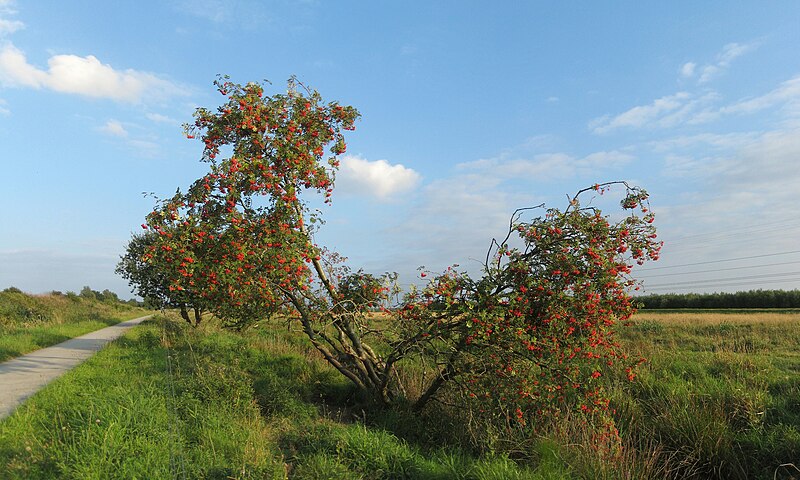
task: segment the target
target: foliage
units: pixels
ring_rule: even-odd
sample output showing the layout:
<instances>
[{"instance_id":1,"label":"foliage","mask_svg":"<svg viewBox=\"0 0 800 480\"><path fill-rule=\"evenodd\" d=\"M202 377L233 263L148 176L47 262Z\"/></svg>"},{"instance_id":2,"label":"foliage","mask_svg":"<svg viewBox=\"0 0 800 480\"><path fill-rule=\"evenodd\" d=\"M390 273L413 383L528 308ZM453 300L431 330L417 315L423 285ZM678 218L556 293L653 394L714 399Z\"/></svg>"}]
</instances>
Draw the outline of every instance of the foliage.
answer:
<instances>
[{"instance_id":1,"label":"foliage","mask_svg":"<svg viewBox=\"0 0 800 480\"><path fill-rule=\"evenodd\" d=\"M656 240L646 192L622 183L627 193L620 204L632 214L613 224L594 207L581 207L581 196L588 192L602 192L620 183L614 182L583 190L573 197L566 210L548 209L546 215L527 221L520 221L523 210L515 212L506 238L494 246L487 256L485 275L477 281L453 269L433 278L426 288L412 291L399 315L405 326L422 333L427 342L418 342L423 356L432 360L437 374L416 404L420 407L448 381L455 381L480 407L475 412L520 424L560 415L572 410L608 421L608 401L600 378L610 371L623 369L630 380L634 378L634 368L641 360L628 358L615 339L618 324L629 319L635 310L627 291L638 288L629 275L633 264L657 258L661 244ZM511 248L509 241L513 234L520 236L521 248Z\"/></svg>"},{"instance_id":2,"label":"foliage","mask_svg":"<svg viewBox=\"0 0 800 480\"><path fill-rule=\"evenodd\" d=\"M741 308L800 308L800 290L760 290L741 291L730 293L719 292L721 293L698 294L694 293L682 294L671 293L667 294L652 294L636 297L636 301L640 303L644 309L675 309L679 308L710 309Z\"/></svg>"},{"instance_id":3,"label":"foliage","mask_svg":"<svg viewBox=\"0 0 800 480\"><path fill-rule=\"evenodd\" d=\"M84 286L81 290L79 296L87 300L95 300L106 303L115 304L123 302L116 293L113 292L108 289L104 289L103 291L94 290L88 286ZM54 295L61 295L60 292L55 291L50 293Z\"/></svg>"},{"instance_id":4,"label":"foliage","mask_svg":"<svg viewBox=\"0 0 800 480\"><path fill-rule=\"evenodd\" d=\"M6 289L0 293L0 361L55 344L128 319L144 315L146 312L129 303L108 300L88 299L73 294L73 297L62 295L27 295L17 289Z\"/></svg>"},{"instance_id":5,"label":"foliage","mask_svg":"<svg viewBox=\"0 0 800 480\"><path fill-rule=\"evenodd\" d=\"M545 413L572 408L583 414L603 413L608 404L598 380L611 368L626 368L630 378L635 360L627 359L613 339L617 323L628 319L635 309L626 292L635 286L629 275L633 264L657 258L659 250L645 191L622 182L611 182L579 191L565 210L549 209L544 216L522 221L526 209L515 212L507 236L488 253L484 276L476 281L453 268L432 278L425 288L411 291L399 308L386 311L380 322L371 312L396 292L393 275L375 276L340 265L341 258L314 245L313 234L318 218L300 198L306 191L319 192L329 203L339 156L345 151L343 130L351 130L358 114L354 108L323 102L319 94L290 81L289 93L266 96L260 84L237 85L222 77L215 83L226 101L216 112L198 109L186 135L202 139L209 172L189 187L157 205L144 226L152 243L136 259L165 274L169 299L181 294L200 299L215 315L240 328L281 313L298 319L309 340L327 361L373 401L387 405L410 399L419 411L449 382L458 382L493 415L524 423ZM582 205L585 196L603 193L614 187L623 187L622 207L632 213L613 223L595 207ZM429 372L420 391L409 394L398 372L401 362L426 362ZM511 235L518 235L519 248L512 247ZM323 160L326 147L333 156Z\"/></svg>"},{"instance_id":6,"label":"foliage","mask_svg":"<svg viewBox=\"0 0 800 480\"><path fill-rule=\"evenodd\" d=\"M147 231L141 234L134 234L128 244L124 255L122 255L115 271L129 282L135 289L136 294L143 298L146 304L152 308L176 307L180 309L181 315L187 323L192 323L188 315L187 308L193 308L195 315L195 326L201 322L202 311L205 309L203 299L192 290L182 290L170 289L179 272L172 268L159 262L164 257L152 256L150 252L156 248L158 236L155 232Z\"/></svg>"}]
</instances>

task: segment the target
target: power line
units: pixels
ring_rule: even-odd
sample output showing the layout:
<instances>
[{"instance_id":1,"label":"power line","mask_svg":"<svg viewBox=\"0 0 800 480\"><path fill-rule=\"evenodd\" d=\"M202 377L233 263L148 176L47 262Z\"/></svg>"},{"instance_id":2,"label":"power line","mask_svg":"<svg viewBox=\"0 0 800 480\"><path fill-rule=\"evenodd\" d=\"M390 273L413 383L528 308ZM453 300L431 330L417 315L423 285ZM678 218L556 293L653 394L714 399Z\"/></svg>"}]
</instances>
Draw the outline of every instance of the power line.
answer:
<instances>
[{"instance_id":1,"label":"power line","mask_svg":"<svg viewBox=\"0 0 800 480\"><path fill-rule=\"evenodd\" d=\"M675 268L689 266L719 263L733 261L749 259L760 258L784 255L800 253L799 249L794 251L782 252L742 257L710 261L699 262L677 265L639 269L638 272L642 272L656 270Z\"/></svg>"},{"instance_id":2,"label":"power line","mask_svg":"<svg viewBox=\"0 0 800 480\"><path fill-rule=\"evenodd\" d=\"M676 243L665 240L665 246L671 253L676 252L684 252L702 249L713 248L718 249L722 247L732 248L734 245L751 244L755 244L762 245L766 242L773 242L788 237L794 238L800 235L800 229L794 226L794 230L776 230L765 233L743 232L740 234L732 234L727 238L720 237L706 241L699 241Z\"/></svg>"},{"instance_id":3,"label":"power line","mask_svg":"<svg viewBox=\"0 0 800 480\"><path fill-rule=\"evenodd\" d=\"M644 276L644 279L657 277L676 276L681 276L704 273L709 273L727 271L746 269L760 268L774 266L780 266L800 263L800 261L794 261L788 262L766 264L747 266L718 269L707 270L686 272L663 274Z\"/></svg>"},{"instance_id":4,"label":"power line","mask_svg":"<svg viewBox=\"0 0 800 480\"><path fill-rule=\"evenodd\" d=\"M800 237L800 229L788 232L784 231L776 231L769 234L748 236L746 235L741 237L710 241L705 243L700 242L675 245L667 241L662 252L665 255L669 255L674 257L690 255L697 251L706 252L710 250L718 251L723 249L728 250L764 250L763 246L767 244L774 244L781 245L780 240L788 238L796 238Z\"/></svg>"},{"instance_id":5,"label":"power line","mask_svg":"<svg viewBox=\"0 0 800 480\"><path fill-rule=\"evenodd\" d=\"M660 284L652 285L653 288L664 287L671 287L687 285L694 285L715 284L721 282L746 280L763 279L768 279L776 277L800 276L800 272L784 272L786 273L781 273L736 277L724 279L706 280L701 280L675 283L671 284Z\"/></svg>"},{"instance_id":6,"label":"power line","mask_svg":"<svg viewBox=\"0 0 800 480\"><path fill-rule=\"evenodd\" d=\"M682 236L669 239L669 243L682 243L683 241L698 238L719 236L724 237L739 236L744 233L782 232L786 231L788 227L792 227L800 225L800 220L788 221L782 220L780 221L757 225L750 225L743 228L738 228L734 233L729 230L713 232L709 232ZM770 227L778 224L781 228L761 228L764 227Z\"/></svg>"},{"instance_id":7,"label":"power line","mask_svg":"<svg viewBox=\"0 0 800 480\"><path fill-rule=\"evenodd\" d=\"M655 291L685 290L689 289L706 288L703 286L686 286L682 287L671 287L651 288L645 287L644 290L646 291L657 290ZM740 282L736 283L721 283L709 284L710 287L721 287L744 286L752 286L752 282ZM767 280L759 282L759 284L769 284L792 283L796 283L799 279L785 279L779 280Z\"/></svg>"}]
</instances>

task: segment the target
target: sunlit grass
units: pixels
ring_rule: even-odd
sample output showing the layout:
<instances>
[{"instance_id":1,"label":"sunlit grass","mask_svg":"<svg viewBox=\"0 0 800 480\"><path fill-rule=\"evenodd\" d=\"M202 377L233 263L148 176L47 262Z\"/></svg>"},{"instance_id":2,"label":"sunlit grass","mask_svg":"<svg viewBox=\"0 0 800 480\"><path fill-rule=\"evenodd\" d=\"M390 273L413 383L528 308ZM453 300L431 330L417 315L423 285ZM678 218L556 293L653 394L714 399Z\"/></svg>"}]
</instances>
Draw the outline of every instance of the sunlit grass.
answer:
<instances>
[{"instance_id":1,"label":"sunlit grass","mask_svg":"<svg viewBox=\"0 0 800 480\"><path fill-rule=\"evenodd\" d=\"M147 310L120 303L104 303L75 296L51 295L41 295L33 296L15 292L0 292L0 361L5 360L49 346L120 322L147 314Z\"/></svg>"},{"instance_id":2,"label":"sunlit grass","mask_svg":"<svg viewBox=\"0 0 800 480\"><path fill-rule=\"evenodd\" d=\"M211 323L194 330L181 322L160 320L141 325L78 368L38 393L0 424L0 478L38 479L61 478L310 478L354 479L412 478L515 479L569 478L564 462L554 461L535 466L521 466L502 455L476 456L454 447L442 448L414 444L365 420L374 413L354 409L352 386L308 349L296 332L274 329L257 329L241 334L223 331Z\"/></svg>"},{"instance_id":3,"label":"sunlit grass","mask_svg":"<svg viewBox=\"0 0 800 480\"><path fill-rule=\"evenodd\" d=\"M360 398L352 386L323 360L298 331L287 327L286 322L264 323L241 334L222 330L211 319L195 330L179 320L151 322L135 330L71 374L42 391L0 426L0 478L170 478L185 472L186 478L322 478L519 479L570 478L603 479L668 478L791 478L783 465L800 459L800 322L795 314L777 314L661 313L638 315L619 338L632 354L647 358L633 384L622 376L605 378L624 448L610 456L597 447L595 433L579 417L565 416L543 428L509 431L473 428L466 413L435 403L419 416L403 408L382 410ZM410 376L422 364L413 364L404 373Z\"/></svg>"},{"instance_id":4,"label":"sunlit grass","mask_svg":"<svg viewBox=\"0 0 800 480\"><path fill-rule=\"evenodd\" d=\"M783 313L760 312L756 313L741 312L721 313L713 311L699 312L662 312L649 310L641 311L634 316L633 321L638 322L654 321L667 325L693 327L701 325L713 325L726 323L736 325L767 325L771 326L790 325L800 325L800 312L794 310Z\"/></svg>"},{"instance_id":5,"label":"sunlit grass","mask_svg":"<svg viewBox=\"0 0 800 480\"><path fill-rule=\"evenodd\" d=\"M772 478L780 464L800 460L800 313L658 313L644 312L636 315L632 327L623 331L622 340L633 353L648 359L639 371L639 379L633 384L618 382L615 391L621 430L634 443L656 442L666 465L679 477L706 478Z\"/></svg>"}]
</instances>

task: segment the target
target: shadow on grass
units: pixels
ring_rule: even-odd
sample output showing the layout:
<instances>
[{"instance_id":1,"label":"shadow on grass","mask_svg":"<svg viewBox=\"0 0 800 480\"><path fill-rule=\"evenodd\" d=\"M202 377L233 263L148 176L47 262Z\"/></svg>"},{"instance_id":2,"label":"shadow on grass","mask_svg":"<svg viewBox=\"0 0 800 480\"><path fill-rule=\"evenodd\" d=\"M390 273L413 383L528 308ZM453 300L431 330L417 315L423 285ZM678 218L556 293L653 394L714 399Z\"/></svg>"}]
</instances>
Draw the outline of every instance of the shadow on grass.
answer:
<instances>
[{"instance_id":1,"label":"shadow on grass","mask_svg":"<svg viewBox=\"0 0 800 480\"><path fill-rule=\"evenodd\" d=\"M105 324L106 326L110 326L115 325L125 320L118 319L101 315L95 312L91 312L93 313L89 315L89 319Z\"/></svg>"},{"instance_id":2,"label":"shadow on grass","mask_svg":"<svg viewBox=\"0 0 800 480\"><path fill-rule=\"evenodd\" d=\"M0 363L13 358L19 355L19 351L15 349L11 348L4 347L0 347Z\"/></svg>"},{"instance_id":3,"label":"shadow on grass","mask_svg":"<svg viewBox=\"0 0 800 480\"><path fill-rule=\"evenodd\" d=\"M391 438L396 445L405 445L413 451L436 452L443 448L456 451L465 451L462 435L455 434L464 427L446 412L435 408L426 413L420 414L412 411L408 402L400 402L392 408L378 405L366 398L343 376L325 365L321 365L297 354L272 355L267 352L251 352L248 362L255 398L264 418L285 418L303 426L299 435L307 439L301 441L296 433L287 433L278 440L284 453L288 458L299 453L310 455L328 452L340 439L342 432L356 428L367 429L366 435L375 435L384 439ZM312 438L313 442L305 441Z\"/></svg>"},{"instance_id":4,"label":"shadow on grass","mask_svg":"<svg viewBox=\"0 0 800 480\"><path fill-rule=\"evenodd\" d=\"M4 362L29 352L26 348L29 345L35 345L39 348L43 348L60 343L69 339L71 337L61 334L37 330L31 330L27 331L22 329L17 329L7 333L9 339L18 336L23 338L23 344L18 347L12 346L6 346L0 347L0 362Z\"/></svg>"}]
</instances>

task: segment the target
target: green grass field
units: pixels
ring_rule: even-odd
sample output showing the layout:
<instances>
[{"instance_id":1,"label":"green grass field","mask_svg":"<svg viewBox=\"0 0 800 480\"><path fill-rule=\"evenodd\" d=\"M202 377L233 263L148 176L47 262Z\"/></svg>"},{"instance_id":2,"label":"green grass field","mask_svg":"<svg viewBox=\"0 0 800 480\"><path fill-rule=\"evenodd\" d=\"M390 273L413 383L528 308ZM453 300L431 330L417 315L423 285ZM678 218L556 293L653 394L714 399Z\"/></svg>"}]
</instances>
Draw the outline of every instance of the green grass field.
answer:
<instances>
[{"instance_id":1,"label":"green grass field","mask_svg":"<svg viewBox=\"0 0 800 480\"><path fill-rule=\"evenodd\" d=\"M48 295L32 296L10 289L0 292L0 361L2 361L88 333L120 322L147 314L144 309L133 307L127 304L116 302L103 303L73 295Z\"/></svg>"},{"instance_id":2,"label":"green grass field","mask_svg":"<svg viewBox=\"0 0 800 480\"><path fill-rule=\"evenodd\" d=\"M501 456L477 458L454 449L424 450L380 428L369 427L333 410L349 396L349 386L317 358L303 356L294 336L283 340L263 331L242 336L209 327L200 332L163 318L139 327L39 393L0 425L0 461L4 478L35 479L66 478L452 478L479 479L550 478L563 467L545 462L537 473Z\"/></svg>"},{"instance_id":3,"label":"green grass field","mask_svg":"<svg viewBox=\"0 0 800 480\"><path fill-rule=\"evenodd\" d=\"M218 478L367 479L412 478L426 479L689 478L799 478L800 468L800 318L798 314L641 313L620 340L647 359L636 382L608 377L624 448L614 459L597 453L591 434L574 418L537 432L518 431L502 442L469 431L474 441L467 442L466 424L446 408L435 408L419 417L402 410L381 411L360 403L347 382L312 351L299 333L287 331L286 325L264 325L240 334L222 330L210 321L194 330L175 318L146 322L66 376L47 387L0 424L0 478Z\"/></svg>"},{"instance_id":4,"label":"green grass field","mask_svg":"<svg viewBox=\"0 0 800 480\"><path fill-rule=\"evenodd\" d=\"M617 390L621 431L636 445L654 444L665 463L679 478L694 475L699 478L798 478L800 472L790 463L800 467L800 314L793 312L769 313L750 313L732 311L728 313L678 313L642 312L623 337L630 349L649 359L642 370L639 381Z\"/></svg>"}]
</instances>

